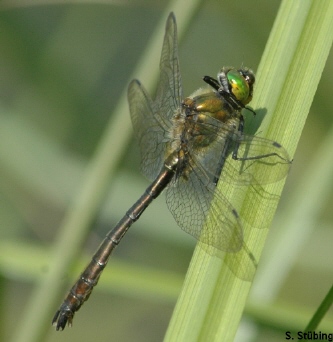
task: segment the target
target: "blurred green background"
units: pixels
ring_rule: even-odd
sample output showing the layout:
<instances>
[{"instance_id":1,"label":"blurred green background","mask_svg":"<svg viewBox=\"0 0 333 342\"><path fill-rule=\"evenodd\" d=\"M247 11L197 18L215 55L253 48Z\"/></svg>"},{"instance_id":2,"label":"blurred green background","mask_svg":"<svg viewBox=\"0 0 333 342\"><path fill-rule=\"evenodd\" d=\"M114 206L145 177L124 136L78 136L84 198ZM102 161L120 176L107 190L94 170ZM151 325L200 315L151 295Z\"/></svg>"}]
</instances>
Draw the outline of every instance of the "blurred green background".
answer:
<instances>
[{"instance_id":1,"label":"blurred green background","mask_svg":"<svg viewBox=\"0 0 333 342\"><path fill-rule=\"evenodd\" d=\"M96 148L121 94L128 84L130 76L158 22L163 18L166 1L132 1L123 2L77 3L52 2L4 1L0 3L0 275L0 340L9 342L24 316L24 310L35 285L48 270L49 254L66 211L83 181L86 168ZM75 317L73 328L57 333L50 325L45 341L162 341L196 241L178 229L162 198L153 204L136 224L115 253L109 266L111 281L102 280L90 299ZM180 64L185 97L202 85L201 76L208 75L214 76L223 65L248 66L256 71L280 3L276 0L251 2L250 1L204 1L193 18L180 44ZM332 238L332 183L328 179L320 209L311 222L311 228L305 237L298 236L293 243L298 253L284 276L274 299L275 304L304 310L311 315L331 286L333 277ZM303 178L332 128L332 102L331 97L333 68L332 54L328 60L301 139L269 240L271 247L280 230L279 219L294 203L290 203L296 196L311 197ZM110 181L103 204L91 227L82 255L84 261L92 253L106 233L143 192L148 183L139 172L140 156L135 141L131 139L115 175ZM165 278L165 286L150 292L150 276L135 283L124 276L120 281L112 277L112 267L117 269L117 274L132 272L136 275L154 274ZM259 318L254 341L281 341L283 328L261 322ZM79 267L75 270L64 270L63 287L64 296L71 283L69 278L78 274ZM246 316L249 321L255 309L251 308ZM128 110L120 115L129 117Z\"/></svg>"}]
</instances>

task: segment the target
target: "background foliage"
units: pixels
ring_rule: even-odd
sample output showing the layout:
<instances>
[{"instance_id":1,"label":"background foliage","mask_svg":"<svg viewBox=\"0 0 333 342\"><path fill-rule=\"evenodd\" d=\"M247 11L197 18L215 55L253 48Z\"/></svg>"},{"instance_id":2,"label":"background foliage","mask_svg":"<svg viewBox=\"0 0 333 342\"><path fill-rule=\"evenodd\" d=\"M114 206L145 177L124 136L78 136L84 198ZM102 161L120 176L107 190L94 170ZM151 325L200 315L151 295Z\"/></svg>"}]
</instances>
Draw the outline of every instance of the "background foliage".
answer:
<instances>
[{"instance_id":1,"label":"background foliage","mask_svg":"<svg viewBox=\"0 0 333 342\"><path fill-rule=\"evenodd\" d=\"M0 340L9 341L22 322L24 312L34 287L48 270L48 263L60 224L84 177L86 167L95 150L106 124L113 113L116 103L164 10L166 3L150 1L120 3L104 2L66 5L60 2L36 4L20 1L3 1L0 6L0 178ZM106 274L90 300L76 316L73 328L57 334L49 325L45 341L91 341L97 333L101 340L134 341L155 341L163 339L195 242L177 227L161 197L141 218L116 252ZM180 46L180 62L185 96L202 85L201 77L206 74L214 76L222 65L246 65L256 71L279 5L279 1L256 1L256 9L249 1L205 1L193 19ZM325 191L315 216L311 217L311 229L290 238L297 253L271 300L276 310L262 316L257 300L250 302L246 317L258 321L256 341L281 340L281 334L290 328L278 315L278 308L294 313L288 323L296 325L302 311L309 318L332 284L332 183L325 179ZM330 97L332 86L333 64L331 55L326 66L300 142L265 253L267 257L284 224L281 220L298 197L312 198L307 186L314 171L304 178L314 161L319 169L328 159L324 149L330 142L332 119L332 103ZM134 139L127 147L115 176L111 178L106 198L87 238L82 258L88 257L108 230L146 187L147 183L139 173L139 154ZM81 265L65 270L66 276L62 279L65 295L71 278L76 276ZM118 131L119 139L128 132ZM127 110L122 115L129 117Z\"/></svg>"}]
</instances>

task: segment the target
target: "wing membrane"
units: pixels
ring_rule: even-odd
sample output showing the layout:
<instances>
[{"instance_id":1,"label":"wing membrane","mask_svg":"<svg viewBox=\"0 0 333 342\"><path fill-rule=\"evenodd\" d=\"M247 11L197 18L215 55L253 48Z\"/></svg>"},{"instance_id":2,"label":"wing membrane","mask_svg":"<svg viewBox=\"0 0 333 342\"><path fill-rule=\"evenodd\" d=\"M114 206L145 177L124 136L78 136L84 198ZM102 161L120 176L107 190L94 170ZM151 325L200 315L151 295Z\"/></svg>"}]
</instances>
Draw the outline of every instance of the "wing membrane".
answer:
<instances>
[{"instance_id":1,"label":"wing membrane","mask_svg":"<svg viewBox=\"0 0 333 342\"><path fill-rule=\"evenodd\" d=\"M153 103L146 91L139 81L133 80L130 84L128 90L128 98L131 117L133 128L139 144L141 155L141 172L150 180L154 179L162 167L164 161L165 149L165 145L163 141L165 137L165 130L156 119L153 109Z\"/></svg>"},{"instance_id":2,"label":"wing membrane","mask_svg":"<svg viewBox=\"0 0 333 342\"><path fill-rule=\"evenodd\" d=\"M285 177L290 169L291 161L287 151L279 144L273 141L259 137L246 135L223 123L207 115L205 122L195 124L200 127L197 132L202 132L203 138L211 141L210 146L198 147L191 157L196 160L195 164L200 164L207 174L211 181L215 179L225 182L238 185L261 185L273 183ZM238 160L233 158L233 154L236 150ZM196 138L200 138L199 133Z\"/></svg>"},{"instance_id":3,"label":"wing membrane","mask_svg":"<svg viewBox=\"0 0 333 342\"><path fill-rule=\"evenodd\" d=\"M238 277L244 280L251 281L254 275L257 265L255 258L246 245L243 239L243 230L241 222L237 212L218 188L214 187L203 170L199 165L194 165L192 160L191 166L193 166L192 171L187 179L183 177L178 178L167 190L166 199L168 207L180 227L185 231L193 236L201 243L201 247L210 254L220 256L220 251L230 253L226 259L227 264L231 271Z\"/></svg>"},{"instance_id":4,"label":"wing membrane","mask_svg":"<svg viewBox=\"0 0 333 342\"><path fill-rule=\"evenodd\" d=\"M237 213L220 191L211 184L201 167L195 166L190 173L187 179L183 177L178 178L167 190L167 204L177 223L183 230L192 235L201 242L227 252L233 252L237 251L241 248L243 239L241 223ZM210 230L201 230L208 219ZM211 214L207 217L208 212Z\"/></svg>"},{"instance_id":5,"label":"wing membrane","mask_svg":"<svg viewBox=\"0 0 333 342\"><path fill-rule=\"evenodd\" d=\"M157 94L154 103L155 113L160 116L162 120L171 120L174 113L180 108L183 97L182 91L180 69L178 55L178 51L177 28L175 18L173 13L171 13L168 18L166 26L166 30L163 45L160 62L160 80L157 89Z\"/></svg>"},{"instance_id":6,"label":"wing membrane","mask_svg":"<svg viewBox=\"0 0 333 342\"><path fill-rule=\"evenodd\" d=\"M153 180L161 169L164 162L166 146L170 138L170 131L172 127L172 115L181 108L182 91L178 55L177 30L175 18L173 12L168 17L160 62L160 80L157 89L157 94L154 102L139 81L135 80L130 83L128 90L128 98L130 110L134 131L139 143L141 154L141 168L142 172L149 180Z\"/></svg>"}]
</instances>

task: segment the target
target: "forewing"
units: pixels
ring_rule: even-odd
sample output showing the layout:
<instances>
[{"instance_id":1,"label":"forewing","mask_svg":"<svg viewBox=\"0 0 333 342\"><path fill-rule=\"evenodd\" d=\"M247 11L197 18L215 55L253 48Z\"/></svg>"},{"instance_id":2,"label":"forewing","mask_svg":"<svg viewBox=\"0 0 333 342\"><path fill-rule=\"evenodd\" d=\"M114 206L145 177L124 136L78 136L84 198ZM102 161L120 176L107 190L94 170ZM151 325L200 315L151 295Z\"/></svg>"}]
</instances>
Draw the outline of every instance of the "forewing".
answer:
<instances>
[{"instance_id":1,"label":"forewing","mask_svg":"<svg viewBox=\"0 0 333 342\"><path fill-rule=\"evenodd\" d=\"M211 181L217 180L239 185L260 185L273 183L285 177L290 169L291 161L287 152L281 145L274 141L254 136L245 135L226 124L219 121L209 116L203 122L196 125L198 126L196 139L209 140L210 144L206 146L200 147L195 146L191 153L197 164L200 164L207 174ZM235 151L237 159L232 158Z\"/></svg>"},{"instance_id":2,"label":"forewing","mask_svg":"<svg viewBox=\"0 0 333 342\"><path fill-rule=\"evenodd\" d=\"M138 80L133 80L128 87L128 99L133 129L139 144L141 155L141 171L148 179L153 180L161 169L163 164L165 151L165 142L164 142L166 134L165 130L157 120L153 110L153 103L149 95Z\"/></svg>"},{"instance_id":3,"label":"forewing","mask_svg":"<svg viewBox=\"0 0 333 342\"><path fill-rule=\"evenodd\" d=\"M144 175L151 180L155 178L162 167L165 156L166 145L170 139L170 132L172 128L172 118L175 112L180 109L182 94L181 82L178 57L177 30L175 17L172 12L168 18L167 22L160 62L160 80L157 89L157 94L154 102L139 81L135 80L129 85L128 94L128 98L134 131L138 139L141 152L141 168Z\"/></svg>"},{"instance_id":4,"label":"forewing","mask_svg":"<svg viewBox=\"0 0 333 342\"><path fill-rule=\"evenodd\" d=\"M160 80L157 89L157 94L154 103L155 114L158 115L160 120L168 125L173 115L180 107L183 96L182 93L181 78L179 65L178 52L177 29L176 20L174 14L170 13L166 24L166 28L160 62Z\"/></svg>"},{"instance_id":5,"label":"forewing","mask_svg":"<svg viewBox=\"0 0 333 342\"><path fill-rule=\"evenodd\" d=\"M201 146L197 144L188 144L191 155L192 165L203 171L199 172L212 184L216 181L223 191L227 190L232 184L239 185L234 189L233 196L235 203L242 203L245 198L250 203L265 199L263 206L241 209L245 219L252 227L261 228L267 227L266 222L261 219L266 211L276 206L279 196L266 192L261 185L274 182L285 177L290 167L290 162L289 157L285 149L275 142L262 138L243 135L233 129L229 126L218 121L211 117L208 117L197 131L204 135L197 134L196 137L199 141L210 140L210 144ZM236 160L232 158L232 153L238 148L238 158L251 158L244 160ZM250 214L245 214L248 209Z\"/></svg>"}]
</instances>

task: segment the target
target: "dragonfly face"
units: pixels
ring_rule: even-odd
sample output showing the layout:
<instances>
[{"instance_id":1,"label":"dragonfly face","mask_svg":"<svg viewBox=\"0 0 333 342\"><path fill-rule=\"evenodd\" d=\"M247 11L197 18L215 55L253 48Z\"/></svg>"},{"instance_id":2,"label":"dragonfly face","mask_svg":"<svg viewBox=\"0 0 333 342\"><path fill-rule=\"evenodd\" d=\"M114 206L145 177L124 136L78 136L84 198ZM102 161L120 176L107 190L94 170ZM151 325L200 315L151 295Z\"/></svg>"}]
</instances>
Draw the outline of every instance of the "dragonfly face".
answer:
<instances>
[{"instance_id":1,"label":"dragonfly face","mask_svg":"<svg viewBox=\"0 0 333 342\"><path fill-rule=\"evenodd\" d=\"M236 110L242 108L251 101L253 94L253 86L255 81L255 77L251 69L245 68L236 70L232 67L223 67L217 76L217 81L209 76L204 76L204 81L212 86L220 95L224 97L226 101L233 101Z\"/></svg>"}]
</instances>

